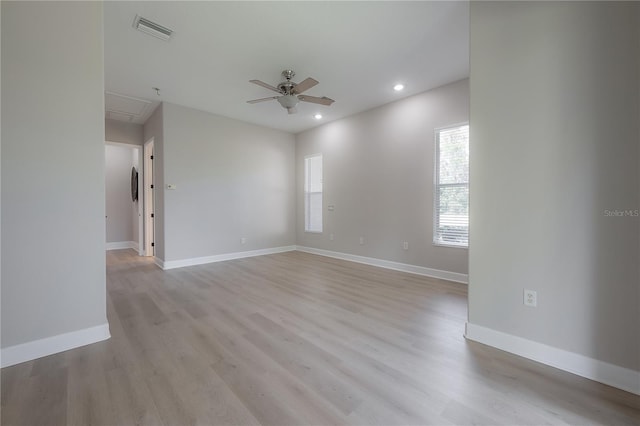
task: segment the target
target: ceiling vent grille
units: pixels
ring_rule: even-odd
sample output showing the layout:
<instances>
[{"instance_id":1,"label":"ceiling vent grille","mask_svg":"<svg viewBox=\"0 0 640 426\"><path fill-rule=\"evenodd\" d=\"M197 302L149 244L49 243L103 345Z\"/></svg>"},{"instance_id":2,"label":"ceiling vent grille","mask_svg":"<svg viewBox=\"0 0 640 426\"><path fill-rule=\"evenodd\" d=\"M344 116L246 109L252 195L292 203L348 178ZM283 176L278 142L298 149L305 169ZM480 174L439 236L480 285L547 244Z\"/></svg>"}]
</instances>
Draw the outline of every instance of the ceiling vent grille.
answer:
<instances>
[{"instance_id":1,"label":"ceiling vent grille","mask_svg":"<svg viewBox=\"0 0 640 426\"><path fill-rule=\"evenodd\" d=\"M168 42L173 32L174 31L140 16L136 15L133 23L133 27L138 30L147 34L163 40Z\"/></svg>"}]
</instances>

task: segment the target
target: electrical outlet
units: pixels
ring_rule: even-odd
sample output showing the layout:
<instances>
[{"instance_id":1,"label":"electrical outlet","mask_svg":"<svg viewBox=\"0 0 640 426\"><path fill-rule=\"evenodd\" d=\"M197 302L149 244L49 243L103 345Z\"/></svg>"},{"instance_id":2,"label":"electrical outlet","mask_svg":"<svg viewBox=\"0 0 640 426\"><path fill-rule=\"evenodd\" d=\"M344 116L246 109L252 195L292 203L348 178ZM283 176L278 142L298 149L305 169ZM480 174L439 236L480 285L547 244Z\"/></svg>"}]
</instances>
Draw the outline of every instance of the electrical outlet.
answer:
<instances>
[{"instance_id":1,"label":"electrical outlet","mask_svg":"<svg viewBox=\"0 0 640 426\"><path fill-rule=\"evenodd\" d=\"M333 241L334 239L334 235L332 232L329 236L330 241Z\"/></svg>"},{"instance_id":2,"label":"electrical outlet","mask_svg":"<svg viewBox=\"0 0 640 426\"><path fill-rule=\"evenodd\" d=\"M360 237L359 242L360 245L364 245L364 237Z\"/></svg>"},{"instance_id":3,"label":"electrical outlet","mask_svg":"<svg viewBox=\"0 0 640 426\"><path fill-rule=\"evenodd\" d=\"M247 239L244 237L242 237L241 240L241 244L245 244Z\"/></svg>"},{"instance_id":4,"label":"electrical outlet","mask_svg":"<svg viewBox=\"0 0 640 426\"><path fill-rule=\"evenodd\" d=\"M524 290L524 298L523 302L525 306L536 307L537 307L537 292L533 290L525 289Z\"/></svg>"},{"instance_id":5,"label":"electrical outlet","mask_svg":"<svg viewBox=\"0 0 640 426\"><path fill-rule=\"evenodd\" d=\"M404 250L408 250L409 249L409 245L408 242L404 241L406 242L403 242L403 248Z\"/></svg>"}]
</instances>

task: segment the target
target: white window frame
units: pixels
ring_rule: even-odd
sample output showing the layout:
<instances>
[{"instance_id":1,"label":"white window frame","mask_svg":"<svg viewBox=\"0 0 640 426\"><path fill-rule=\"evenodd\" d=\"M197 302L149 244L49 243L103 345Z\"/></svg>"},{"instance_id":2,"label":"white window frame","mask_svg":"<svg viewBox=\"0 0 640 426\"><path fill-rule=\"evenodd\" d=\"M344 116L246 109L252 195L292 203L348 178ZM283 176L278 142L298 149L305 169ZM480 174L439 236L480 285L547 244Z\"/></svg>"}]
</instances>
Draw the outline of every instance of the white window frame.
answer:
<instances>
[{"instance_id":1,"label":"white window frame","mask_svg":"<svg viewBox=\"0 0 640 426\"><path fill-rule=\"evenodd\" d=\"M309 160L318 157L320 158L321 169L323 174L322 178L324 177L323 162L323 156L321 153L314 154L304 156L304 180L303 184L304 196L304 232L320 234L323 232L323 187L320 191L310 192L307 184L310 179L308 175L312 171L308 168ZM320 201L320 229L310 229L311 217L311 211L309 208L310 204L311 194L321 194ZM320 180L323 184L323 179Z\"/></svg>"},{"instance_id":2,"label":"white window frame","mask_svg":"<svg viewBox=\"0 0 640 426\"><path fill-rule=\"evenodd\" d=\"M439 198L440 193L439 189L444 186L453 187L466 187L469 192L469 182L463 183L458 183L440 184L439 180L440 176L439 170L440 164L440 132L465 126L469 126L469 122L464 122L434 129L434 149L435 153L434 160L434 185L433 224L433 245L437 246L459 248L468 249L469 245L469 227L467 226L467 243L462 243L448 242L441 239L438 231L440 219L439 216L440 209ZM467 224L469 219L467 215Z\"/></svg>"}]
</instances>

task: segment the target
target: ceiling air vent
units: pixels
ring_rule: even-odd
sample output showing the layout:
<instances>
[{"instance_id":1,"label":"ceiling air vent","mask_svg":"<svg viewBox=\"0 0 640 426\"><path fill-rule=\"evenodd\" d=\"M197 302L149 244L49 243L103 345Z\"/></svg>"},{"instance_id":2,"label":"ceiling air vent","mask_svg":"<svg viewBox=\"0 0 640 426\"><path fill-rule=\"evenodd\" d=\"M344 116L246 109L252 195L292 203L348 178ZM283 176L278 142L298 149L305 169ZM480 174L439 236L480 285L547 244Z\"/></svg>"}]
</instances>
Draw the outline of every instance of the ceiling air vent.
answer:
<instances>
[{"instance_id":1,"label":"ceiling air vent","mask_svg":"<svg viewBox=\"0 0 640 426\"><path fill-rule=\"evenodd\" d=\"M136 15L133 23L133 27L138 30L147 34L163 40L168 41L172 35L173 31L167 28L149 20L138 15Z\"/></svg>"}]
</instances>

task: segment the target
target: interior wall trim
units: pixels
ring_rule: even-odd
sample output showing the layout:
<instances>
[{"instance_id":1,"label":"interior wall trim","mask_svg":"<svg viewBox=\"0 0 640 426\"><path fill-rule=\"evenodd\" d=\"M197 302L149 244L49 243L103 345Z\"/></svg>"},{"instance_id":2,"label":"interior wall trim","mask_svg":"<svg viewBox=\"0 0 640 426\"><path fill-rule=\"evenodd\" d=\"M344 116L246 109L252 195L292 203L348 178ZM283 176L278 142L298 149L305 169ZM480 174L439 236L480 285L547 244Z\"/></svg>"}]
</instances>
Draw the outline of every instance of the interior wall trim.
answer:
<instances>
[{"instance_id":1,"label":"interior wall trim","mask_svg":"<svg viewBox=\"0 0 640 426\"><path fill-rule=\"evenodd\" d=\"M468 284L468 275L459 273L435 269L414 265L374 258L361 256L340 252L338 252L302 246L295 246L298 251L360 263L419 275L442 279L459 283Z\"/></svg>"},{"instance_id":2,"label":"interior wall trim","mask_svg":"<svg viewBox=\"0 0 640 426\"><path fill-rule=\"evenodd\" d=\"M235 252L216 255L201 257L169 261L163 261L156 258L156 264L160 267L165 270L197 265L212 263L229 260L251 257L279 253L291 251L295 251L296 246L286 246L254 250L239 252Z\"/></svg>"},{"instance_id":3,"label":"interior wall trim","mask_svg":"<svg viewBox=\"0 0 640 426\"><path fill-rule=\"evenodd\" d=\"M0 364L2 368L61 352L94 343L111 338L108 323L101 325L61 334L28 342L3 348L0 353L1 360Z\"/></svg>"},{"instance_id":4,"label":"interior wall trim","mask_svg":"<svg viewBox=\"0 0 640 426\"><path fill-rule=\"evenodd\" d=\"M163 260L155 256L153 258L155 264L159 267L164 270L165 269L164 262Z\"/></svg>"},{"instance_id":5,"label":"interior wall trim","mask_svg":"<svg viewBox=\"0 0 640 426\"><path fill-rule=\"evenodd\" d=\"M132 249L138 250L138 244L133 241L122 241L118 242L107 242L106 245L106 250L127 249L131 248Z\"/></svg>"},{"instance_id":6,"label":"interior wall trim","mask_svg":"<svg viewBox=\"0 0 640 426\"><path fill-rule=\"evenodd\" d=\"M619 366L537 342L467 322L465 335L467 339L503 350L571 373L615 387L635 394L640 395L640 372Z\"/></svg>"}]
</instances>

